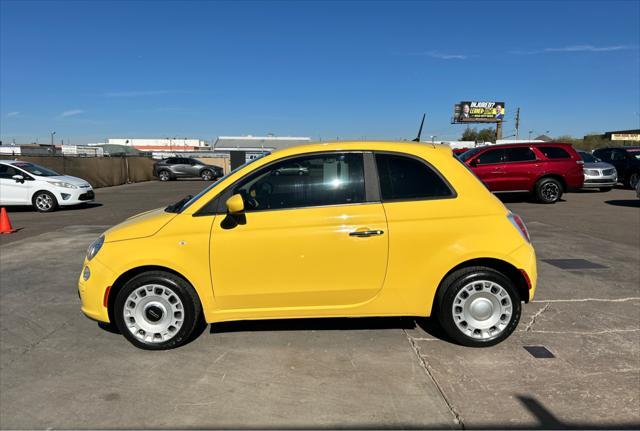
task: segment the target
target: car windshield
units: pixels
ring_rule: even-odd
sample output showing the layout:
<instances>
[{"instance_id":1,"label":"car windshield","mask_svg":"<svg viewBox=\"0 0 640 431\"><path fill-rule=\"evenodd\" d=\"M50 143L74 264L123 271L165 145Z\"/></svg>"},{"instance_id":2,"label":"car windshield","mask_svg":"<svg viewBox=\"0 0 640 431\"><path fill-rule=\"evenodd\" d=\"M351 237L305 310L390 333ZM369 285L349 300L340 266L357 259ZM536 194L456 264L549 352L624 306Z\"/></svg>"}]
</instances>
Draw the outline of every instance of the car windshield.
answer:
<instances>
[{"instance_id":1,"label":"car windshield","mask_svg":"<svg viewBox=\"0 0 640 431\"><path fill-rule=\"evenodd\" d=\"M589 153L580 151L579 154L584 162L589 163L596 163L602 161Z\"/></svg>"},{"instance_id":2,"label":"car windshield","mask_svg":"<svg viewBox=\"0 0 640 431\"><path fill-rule=\"evenodd\" d=\"M459 155L458 156L459 160L465 162L476 154L482 150L482 147L477 147L479 148L474 148L467 151Z\"/></svg>"},{"instance_id":3,"label":"car windshield","mask_svg":"<svg viewBox=\"0 0 640 431\"><path fill-rule=\"evenodd\" d=\"M59 176L60 174L52 170L33 163L20 162L18 163L13 163L13 166L17 167L31 174L38 176L48 177L53 176Z\"/></svg>"},{"instance_id":4,"label":"car windshield","mask_svg":"<svg viewBox=\"0 0 640 431\"><path fill-rule=\"evenodd\" d=\"M208 186L196 195L187 200L182 203L180 201L166 208L171 209L169 212L174 212L178 213L181 212L187 208L210 190L217 185L219 181L223 180L229 176L260 159L271 153L264 153L236 168L217 180L217 181ZM175 204L181 204L178 206Z\"/></svg>"}]
</instances>

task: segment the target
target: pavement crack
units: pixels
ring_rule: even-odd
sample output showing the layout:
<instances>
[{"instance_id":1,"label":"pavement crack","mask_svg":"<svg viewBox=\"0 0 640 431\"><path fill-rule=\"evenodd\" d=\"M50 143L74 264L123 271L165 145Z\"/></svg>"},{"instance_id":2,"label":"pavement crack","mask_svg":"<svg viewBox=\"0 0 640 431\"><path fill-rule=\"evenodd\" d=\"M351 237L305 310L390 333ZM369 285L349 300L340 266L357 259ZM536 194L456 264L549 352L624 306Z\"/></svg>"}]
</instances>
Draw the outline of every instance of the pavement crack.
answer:
<instances>
[{"instance_id":1,"label":"pavement crack","mask_svg":"<svg viewBox=\"0 0 640 431\"><path fill-rule=\"evenodd\" d=\"M529 332L535 323L537 318L549 309L550 305L548 302L544 307L537 311L532 317L527 325L524 330L524 332Z\"/></svg>"},{"instance_id":2,"label":"pavement crack","mask_svg":"<svg viewBox=\"0 0 640 431\"><path fill-rule=\"evenodd\" d=\"M19 359L23 356L27 354L32 350L55 333L64 327L67 326L71 319L69 319L51 331L46 334L38 340L25 347L21 353L15 358L5 365L4 367L8 368Z\"/></svg>"},{"instance_id":3,"label":"pavement crack","mask_svg":"<svg viewBox=\"0 0 640 431\"><path fill-rule=\"evenodd\" d=\"M461 429L465 430L464 422L461 415L453 405L432 372L432 368L428 362L420 354L420 349L417 345L414 338L409 335L405 329L402 330L410 344L412 350L418 359L420 365L435 386L450 412L454 418L454 422L459 425Z\"/></svg>"},{"instance_id":4,"label":"pavement crack","mask_svg":"<svg viewBox=\"0 0 640 431\"><path fill-rule=\"evenodd\" d=\"M527 331L533 333L553 334L576 335L595 335L610 334L621 333L636 332L640 331L640 327L636 329L613 329L598 331L559 331L537 330Z\"/></svg>"},{"instance_id":5,"label":"pavement crack","mask_svg":"<svg viewBox=\"0 0 640 431\"><path fill-rule=\"evenodd\" d=\"M633 301L640 300L640 297L626 297L624 298L607 299L605 298L592 298L570 299L558 299L540 300L536 300L530 301L533 303L561 303L568 302L566 303L587 302L608 302L615 303Z\"/></svg>"}]
</instances>

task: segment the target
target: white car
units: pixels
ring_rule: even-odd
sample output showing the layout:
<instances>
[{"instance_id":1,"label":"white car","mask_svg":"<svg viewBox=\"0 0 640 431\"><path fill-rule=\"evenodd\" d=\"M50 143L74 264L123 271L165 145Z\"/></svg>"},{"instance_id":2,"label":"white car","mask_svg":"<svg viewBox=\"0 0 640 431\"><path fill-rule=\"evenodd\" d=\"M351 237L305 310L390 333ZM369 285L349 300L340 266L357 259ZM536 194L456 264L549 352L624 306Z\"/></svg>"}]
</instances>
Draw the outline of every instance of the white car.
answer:
<instances>
[{"instance_id":1,"label":"white car","mask_svg":"<svg viewBox=\"0 0 640 431\"><path fill-rule=\"evenodd\" d=\"M11 205L32 205L38 212L52 212L59 206L68 206L86 203L94 200L95 196L93 189L87 181L73 176L61 175L50 169L29 162L0 160L0 206Z\"/></svg>"}]
</instances>

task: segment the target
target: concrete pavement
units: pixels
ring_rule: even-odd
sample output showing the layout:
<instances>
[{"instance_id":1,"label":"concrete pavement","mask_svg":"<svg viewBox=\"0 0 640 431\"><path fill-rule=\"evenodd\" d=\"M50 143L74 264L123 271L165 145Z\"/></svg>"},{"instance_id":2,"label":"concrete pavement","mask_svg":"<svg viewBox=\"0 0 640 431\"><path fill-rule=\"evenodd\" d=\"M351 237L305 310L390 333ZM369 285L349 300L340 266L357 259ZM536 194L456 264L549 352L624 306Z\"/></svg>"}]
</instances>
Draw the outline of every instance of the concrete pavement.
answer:
<instances>
[{"instance_id":1,"label":"concrete pavement","mask_svg":"<svg viewBox=\"0 0 640 431\"><path fill-rule=\"evenodd\" d=\"M534 302L526 305L518 331L502 344L488 349L472 349L451 344L429 319L326 319L217 323L187 346L169 352L146 352L134 348L119 335L106 331L81 315L75 286L86 247L105 227L142 210L161 206L204 187L203 182L183 181L171 183L143 183L98 190L100 206L49 214L11 212L13 224L25 229L0 245L0 428L12 428L398 428L514 428L611 427L636 428L640 425L640 240L640 209L631 190L566 195L566 201L550 206L534 204L511 197L506 205L525 217L539 257L539 289ZM543 259L583 258L607 268L567 271L547 263ZM523 346L545 346L556 358L536 359ZM606 201L625 201L623 207Z\"/></svg>"}]
</instances>

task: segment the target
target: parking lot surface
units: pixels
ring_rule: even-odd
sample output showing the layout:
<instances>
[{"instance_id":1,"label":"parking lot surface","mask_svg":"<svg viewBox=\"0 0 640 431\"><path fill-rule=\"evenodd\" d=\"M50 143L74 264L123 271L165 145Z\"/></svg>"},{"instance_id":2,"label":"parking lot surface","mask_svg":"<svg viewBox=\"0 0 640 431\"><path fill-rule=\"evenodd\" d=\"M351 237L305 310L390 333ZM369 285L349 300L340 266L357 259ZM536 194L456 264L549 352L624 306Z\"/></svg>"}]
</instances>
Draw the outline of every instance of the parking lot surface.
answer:
<instances>
[{"instance_id":1,"label":"parking lot surface","mask_svg":"<svg viewBox=\"0 0 640 431\"><path fill-rule=\"evenodd\" d=\"M524 217L538 255L539 283L536 299L525 307L517 332L495 348L473 349L450 344L429 319L396 318L284 320L214 324L189 345L172 351L150 352L136 349L121 336L104 329L81 315L76 285L86 247L102 230L138 212L166 205L207 185L200 181L180 181L167 183L149 182L97 190L96 205L46 214L10 209L11 222L20 232L0 238L0 428L303 428L552 428L575 427L640 428L640 204L633 191L617 189L607 193L572 193L555 205L533 204L518 196L503 198L509 208ZM538 359L523 347L542 346L555 357Z\"/></svg>"}]
</instances>

